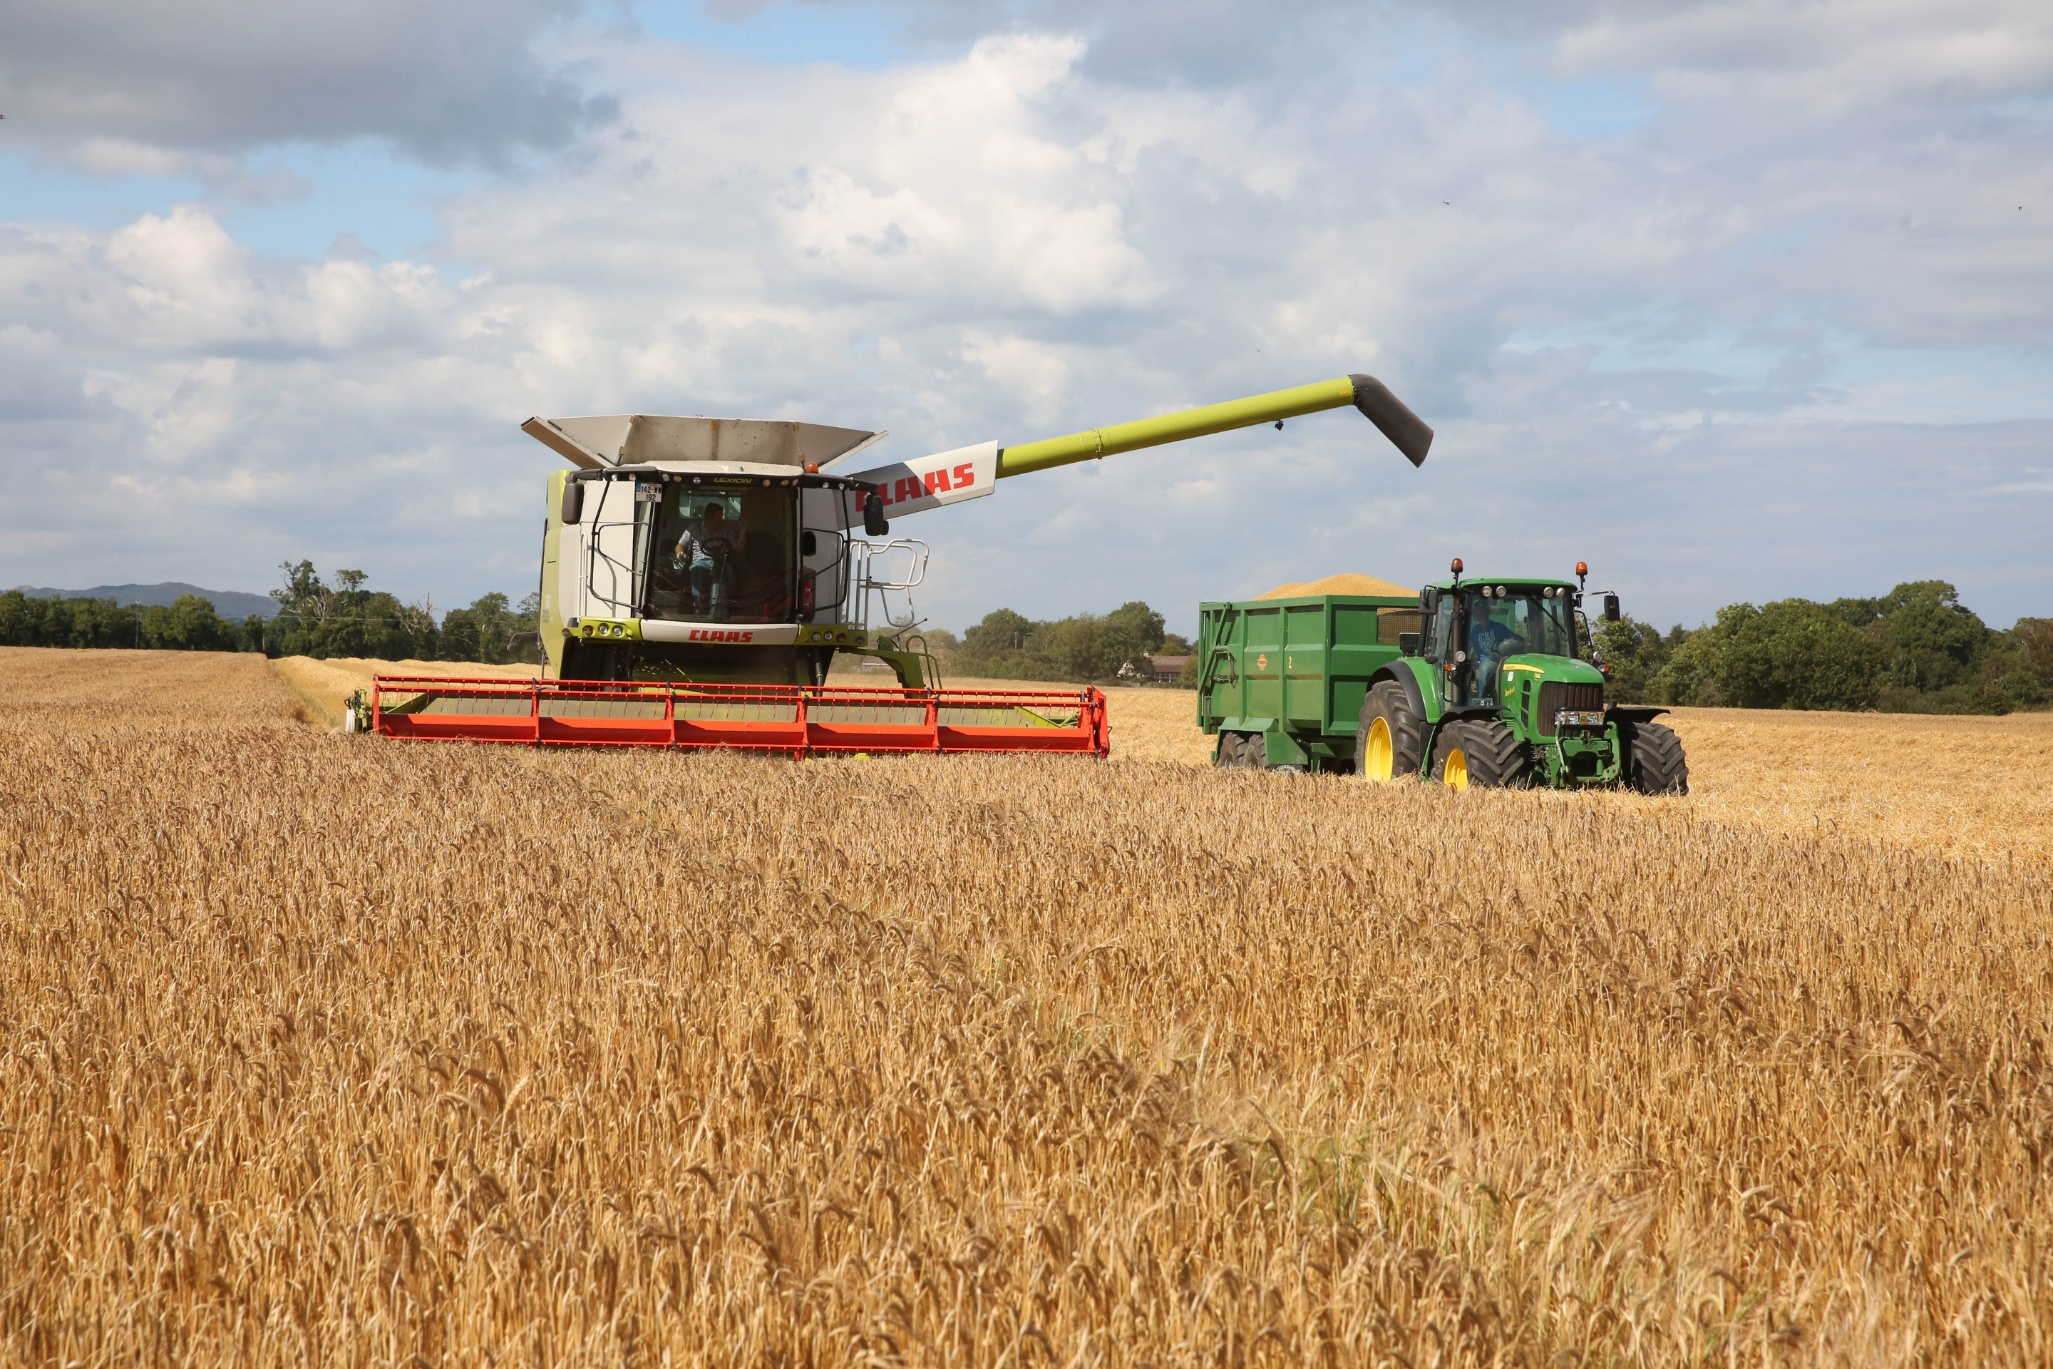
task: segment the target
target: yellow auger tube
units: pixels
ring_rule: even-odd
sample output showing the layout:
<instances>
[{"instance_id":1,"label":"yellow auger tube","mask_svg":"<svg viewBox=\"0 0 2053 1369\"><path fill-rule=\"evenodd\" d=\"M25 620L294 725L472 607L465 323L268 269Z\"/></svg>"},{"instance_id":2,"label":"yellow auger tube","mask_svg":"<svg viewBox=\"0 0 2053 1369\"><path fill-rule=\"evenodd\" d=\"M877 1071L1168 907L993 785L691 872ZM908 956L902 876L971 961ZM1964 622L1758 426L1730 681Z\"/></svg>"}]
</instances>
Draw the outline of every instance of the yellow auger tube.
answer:
<instances>
[{"instance_id":1,"label":"yellow auger tube","mask_svg":"<svg viewBox=\"0 0 2053 1369\"><path fill-rule=\"evenodd\" d=\"M1356 375L1000 449L996 474L1001 478L1351 405L1361 410L1415 465L1422 464L1432 440L1433 432L1374 377Z\"/></svg>"}]
</instances>

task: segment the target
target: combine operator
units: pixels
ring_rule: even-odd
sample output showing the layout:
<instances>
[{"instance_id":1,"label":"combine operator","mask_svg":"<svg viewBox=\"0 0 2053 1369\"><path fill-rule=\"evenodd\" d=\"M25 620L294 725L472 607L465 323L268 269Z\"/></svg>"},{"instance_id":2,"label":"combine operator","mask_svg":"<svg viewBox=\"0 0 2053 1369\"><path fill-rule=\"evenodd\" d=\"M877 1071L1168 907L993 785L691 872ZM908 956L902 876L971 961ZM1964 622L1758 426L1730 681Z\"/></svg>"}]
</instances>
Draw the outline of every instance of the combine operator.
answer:
<instances>
[{"instance_id":1,"label":"combine operator","mask_svg":"<svg viewBox=\"0 0 2053 1369\"><path fill-rule=\"evenodd\" d=\"M728 602L731 595L736 536L726 521L724 505L709 502L704 508L701 519L689 524L677 543L674 554L677 563L686 568L693 602L692 614L720 621L728 618Z\"/></svg>"}]
</instances>

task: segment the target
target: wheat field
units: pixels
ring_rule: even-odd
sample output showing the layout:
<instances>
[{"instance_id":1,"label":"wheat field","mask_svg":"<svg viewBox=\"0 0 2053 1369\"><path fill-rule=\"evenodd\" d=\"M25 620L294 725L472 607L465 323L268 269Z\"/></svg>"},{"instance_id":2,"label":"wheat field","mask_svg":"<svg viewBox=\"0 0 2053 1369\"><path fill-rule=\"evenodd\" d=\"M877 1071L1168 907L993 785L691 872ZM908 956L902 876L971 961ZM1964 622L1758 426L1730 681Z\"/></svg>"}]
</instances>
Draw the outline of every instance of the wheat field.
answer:
<instances>
[{"instance_id":1,"label":"wheat field","mask_svg":"<svg viewBox=\"0 0 2053 1369\"><path fill-rule=\"evenodd\" d=\"M0 650L0 1208L0 1361L21 1362L916 1364L2041 1364L2049 1357L2053 869L2043 860L2049 735L2040 721L1681 716L1697 791L1684 800L1482 792L1212 770L1188 763L1188 694L1114 698L1114 760L986 757L823 760L405 745L334 735L278 672L252 657ZM2004 775L1934 765L1998 752Z\"/></svg>"}]
</instances>

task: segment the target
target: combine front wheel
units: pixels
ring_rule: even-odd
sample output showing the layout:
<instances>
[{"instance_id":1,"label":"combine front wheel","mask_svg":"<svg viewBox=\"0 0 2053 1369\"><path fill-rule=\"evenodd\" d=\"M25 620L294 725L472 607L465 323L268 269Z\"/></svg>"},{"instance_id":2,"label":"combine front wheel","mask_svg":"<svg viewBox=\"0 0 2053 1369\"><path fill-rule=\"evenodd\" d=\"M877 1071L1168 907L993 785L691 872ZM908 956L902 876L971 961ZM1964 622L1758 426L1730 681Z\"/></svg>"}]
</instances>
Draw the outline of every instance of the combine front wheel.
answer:
<instances>
[{"instance_id":1,"label":"combine front wheel","mask_svg":"<svg viewBox=\"0 0 2053 1369\"><path fill-rule=\"evenodd\" d=\"M1688 794L1688 774L1685 753L1679 738L1669 727L1651 722L1623 723L1619 725L1620 739L1627 754L1626 784L1633 790L1648 794Z\"/></svg>"},{"instance_id":2,"label":"combine front wheel","mask_svg":"<svg viewBox=\"0 0 2053 1369\"><path fill-rule=\"evenodd\" d=\"M1369 689L1358 719L1356 772L1364 778L1381 783L1399 776L1417 774L1424 754L1422 719L1414 712L1402 687L1394 681L1382 680Z\"/></svg>"},{"instance_id":3,"label":"combine front wheel","mask_svg":"<svg viewBox=\"0 0 2053 1369\"><path fill-rule=\"evenodd\" d=\"M1434 748L1433 777L1451 789L1462 790L1471 786L1493 788L1524 788L1529 780L1519 744L1505 723L1490 720L1468 719L1451 722L1442 728Z\"/></svg>"}]
</instances>

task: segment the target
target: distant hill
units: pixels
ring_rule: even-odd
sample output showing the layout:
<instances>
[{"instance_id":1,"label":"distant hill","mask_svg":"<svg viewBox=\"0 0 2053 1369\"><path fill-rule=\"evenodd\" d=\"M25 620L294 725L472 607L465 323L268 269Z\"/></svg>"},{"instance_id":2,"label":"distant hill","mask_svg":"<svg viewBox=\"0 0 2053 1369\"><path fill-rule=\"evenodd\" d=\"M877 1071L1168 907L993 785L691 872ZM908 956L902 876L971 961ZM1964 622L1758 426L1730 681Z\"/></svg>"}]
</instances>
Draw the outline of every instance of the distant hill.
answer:
<instances>
[{"instance_id":1,"label":"distant hill","mask_svg":"<svg viewBox=\"0 0 2053 1369\"><path fill-rule=\"evenodd\" d=\"M150 585L133 584L101 586L80 590L19 586L18 591L31 598L68 598L111 599L121 605L170 606L182 595L196 595L211 602L222 617L237 620L252 616L269 617L277 611L277 603L267 596L245 592L212 590L181 582L164 582Z\"/></svg>"}]
</instances>

